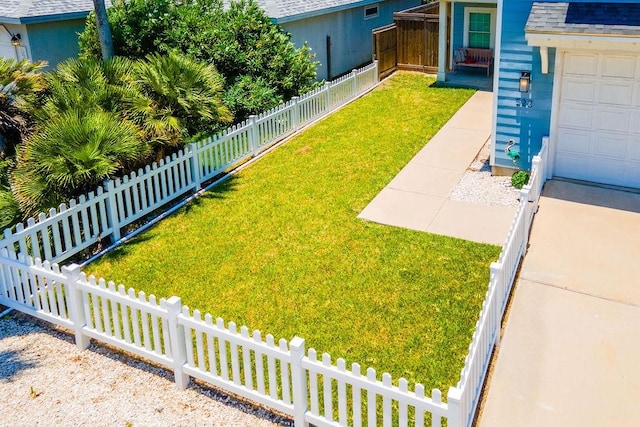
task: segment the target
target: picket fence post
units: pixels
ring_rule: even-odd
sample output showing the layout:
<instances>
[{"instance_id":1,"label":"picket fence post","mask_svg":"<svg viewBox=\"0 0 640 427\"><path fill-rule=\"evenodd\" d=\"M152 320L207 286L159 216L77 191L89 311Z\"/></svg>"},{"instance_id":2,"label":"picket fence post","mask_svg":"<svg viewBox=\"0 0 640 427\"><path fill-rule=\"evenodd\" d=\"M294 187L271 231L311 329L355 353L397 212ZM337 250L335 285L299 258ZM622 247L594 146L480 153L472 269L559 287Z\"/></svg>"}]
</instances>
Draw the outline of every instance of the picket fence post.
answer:
<instances>
[{"instance_id":1,"label":"picket fence post","mask_svg":"<svg viewBox=\"0 0 640 427\"><path fill-rule=\"evenodd\" d=\"M297 426L306 426L310 425L305 420L305 415L307 411L307 405L308 397L306 373L305 369L300 365L305 355L305 339L296 336L290 341L291 365L291 370L293 390L294 424Z\"/></svg>"},{"instance_id":2,"label":"picket fence post","mask_svg":"<svg viewBox=\"0 0 640 427\"><path fill-rule=\"evenodd\" d=\"M292 104L292 116L293 128L296 132L299 128L300 117L299 104L299 98L298 96L294 96L291 100Z\"/></svg>"},{"instance_id":3,"label":"picket fence post","mask_svg":"<svg viewBox=\"0 0 640 427\"><path fill-rule=\"evenodd\" d=\"M115 182L112 180L105 181L107 197L107 215L108 223L111 224L112 230L112 242L117 242L121 238L120 231L120 226L118 216L117 202L115 194Z\"/></svg>"},{"instance_id":4,"label":"picket fence post","mask_svg":"<svg viewBox=\"0 0 640 427\"><path fill-rule=\"evenodd\" d=\"M61 272L66 276L65 289L69 296L70 307L68 307L69 313L74 329L76 346L81 350L87 349L90 343L90 338L83 334L83 329L86 325L86 320L83 305L83 299L82 292L78 287L78 283L81 273L80 265L74 264L62 267Z\"/></svg>"},{"instance_id":5,"label":"picket fence post","mask_svg":"<svg viewBox=\"0 0 640 427\"><path fill-rule=\"evenodd\" d=\"M189 144L191 155L191 160L192 178L194 182L195 187L194 192L200 191L201 187L201 172L202 174L200 160L198 152L198 145L195 141Z\"/></svg>"},{"instance_id":6,"label":"picket fence post","mask_svg":"<svg viewBox=\"0 0 640 427\"><path fill-rule=\"evenodd\" d=\"M170 336L171 354L174 372L174 379L176 384L179 388L184 389L188 386L189 380L188 374L184 373L183 367L187 360L186 353L186 340L184 328L178 321L178 317L182 310L182 302L180 297L173 296L166 300L166 305L168 312L169 336Z\"/></svg>"},{"instance_id":7,"label":"picket fence post","mask_svg":"<svg viewBox=\"0 0 640 427\"><path fill-rule=\"evenodd\" d=\"M326 82L324 86L324 90L326 91L326 109L325 113L331 111L331 94L330 92L331 86L330 82Z\"/></svg>"},{"instance_id":8,"label":"picket fence post","mask_svg":"<svg viewBox=\"0 0 640 427\"><path fill-rule=\"evenodd\" d=\"M502 264L498 262L492 262L490 266L490 281L493 285L495 311L494 316L495 314L496 323L494 332L496 337L494 344L496 346L500 345L501 337L502 308L504 304L503 298L505 297L506 287L503 279L504 275L502 273ZM490 293L492 290L490 286Z\"/></svg>"},{"instance_id":9,"label":"picket fence post","mask_svg":"<svg viewBox=\"0 0 640 427\"><path fill-rule=\"evenodd\" d=\"M250 127L249 136L249 140L252 153L252 156L257 156L259 149L259 134L256 122L257 115L250 115L249 118Z\"/></svg>"},{"instance_id":10,"label":"picket fence post","mask_svg":"<svg viewBox=\"0 0 640 427\"><path fill-rule=\"evenodd\" d=\"M358 95L358 89L357 74L357 70L353 69L351 73L351 78L353 79L352 84L353 95L352 98L356 98Z\"/></svg>"},{"instance_id":11,"label":"picket fence post","mask_svg":"<svg viewBox=\"0 0 640 427\"><path fill-rule=\"evenodd\" d=\"M378 60L375 60L373 61L374 65L374 77L373 82L374 80L374 85L378 83L379 83L379 65Z\"/></svg>"},{"instance_id":12,"label":"picket fence post","mask_svg":"<svg viewBox=\"0 0 640 427\"><path fill-rule=\"evenodd\" d=\"M462 413L462 407L461 403L462 395L462 390L456 387L450 387L448 391L447 398L448 411L447 420L447 427L466 427L465 422L463 425L463 419L466 415Z\"/></svg>"}]
</instances>

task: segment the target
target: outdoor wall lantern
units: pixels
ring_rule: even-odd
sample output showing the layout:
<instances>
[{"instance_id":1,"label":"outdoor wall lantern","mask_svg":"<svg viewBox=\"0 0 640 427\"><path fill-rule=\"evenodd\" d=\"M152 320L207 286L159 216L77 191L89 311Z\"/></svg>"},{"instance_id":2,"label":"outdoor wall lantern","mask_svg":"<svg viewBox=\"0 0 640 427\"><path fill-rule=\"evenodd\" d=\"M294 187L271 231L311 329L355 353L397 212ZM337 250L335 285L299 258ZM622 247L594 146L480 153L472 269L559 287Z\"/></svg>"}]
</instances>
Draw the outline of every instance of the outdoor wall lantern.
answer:
<instances>
[{"instance_id":1,"label":"outdoor wall lantern","mask_svg":"<svg viewBox=\"0 0 640 427\"><path fill-rule=\"evenodd\" d=\"M521 74L519 81L519 92L524 93L528 93L530 89L531 81L531 72L529 71L522 71Z\"/></svg>"},{"instance_id":2,"label":"outdoor wall lantern","mask_svg":"<svg viewBox=\"0 0 640 427\"><path fill-rule=\"evenodd\" d=\"M21 36L19 33L15 33L17 34L12 35L11 40L11 44L14 46L20 46L21 44Z\"/></svg>"}]
</instances>

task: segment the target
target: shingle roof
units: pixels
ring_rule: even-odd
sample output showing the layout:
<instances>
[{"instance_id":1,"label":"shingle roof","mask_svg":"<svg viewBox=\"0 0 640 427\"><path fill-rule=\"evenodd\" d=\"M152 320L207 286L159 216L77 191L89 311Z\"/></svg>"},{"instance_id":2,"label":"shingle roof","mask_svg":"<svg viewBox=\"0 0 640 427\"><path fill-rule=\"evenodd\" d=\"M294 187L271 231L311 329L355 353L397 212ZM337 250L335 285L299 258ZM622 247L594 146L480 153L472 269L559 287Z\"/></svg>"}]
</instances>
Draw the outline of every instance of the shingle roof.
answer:
<instances>
[{"instance_id":1,"label":"shingle roof","mask_svg":"<svg viewBox=\"0 0 640 427\"><path fill-rule=\"evenodd\" d=\"M36 22L72 18L84 16L94 9L93 0L0 0L0 18L6 21L23 22ZM105 0L107 7L111 6L111 0Z\"/></svg>"},{"instance_id":2,"label":"shingle roof","mask_svg":"<svg viewBox=\"0 0 640 427\"><path fill-rule=\"evenodd\" d=\"M606 3L562 2L558 3L534 2L525 29L526 33L552 33L582 35L605 35L628 36L640 36L640 3Z\"/></svg>"},{"instance_id":3,"label":"shingle roof","mask_svg":"<svg viewBox=\"0 0 640 427\"><path fill-rule=\"evenodd\" d=\"M311 16L336 10L351 8L373 3L381 0L257 0L258 4L263 8L268 16L273 19L279 20L297 16ZM223 2L228 6L229 0Z\"/></svg>"}]
</instances>

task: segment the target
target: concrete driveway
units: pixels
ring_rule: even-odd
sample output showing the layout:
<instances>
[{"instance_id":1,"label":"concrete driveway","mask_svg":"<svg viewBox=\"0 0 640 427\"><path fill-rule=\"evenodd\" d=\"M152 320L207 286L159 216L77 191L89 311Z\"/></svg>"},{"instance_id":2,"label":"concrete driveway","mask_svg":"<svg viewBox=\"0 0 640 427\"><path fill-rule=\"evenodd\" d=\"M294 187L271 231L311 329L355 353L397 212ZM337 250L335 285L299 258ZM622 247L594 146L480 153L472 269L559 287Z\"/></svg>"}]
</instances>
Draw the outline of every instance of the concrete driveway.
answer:
<instances>
[{"instance_id":1,"label":"concrete driveway","mask_svg":"<svg viewBox=\"0 0 640 427\"><path fill-rule=\"evenodd\" d=\"M547 182L533 226L529 250L522 267L486 397L479 420L481 426L634 426L640 421L640 273L640 194L552 180Z\"/></svg>"}]
</instances>

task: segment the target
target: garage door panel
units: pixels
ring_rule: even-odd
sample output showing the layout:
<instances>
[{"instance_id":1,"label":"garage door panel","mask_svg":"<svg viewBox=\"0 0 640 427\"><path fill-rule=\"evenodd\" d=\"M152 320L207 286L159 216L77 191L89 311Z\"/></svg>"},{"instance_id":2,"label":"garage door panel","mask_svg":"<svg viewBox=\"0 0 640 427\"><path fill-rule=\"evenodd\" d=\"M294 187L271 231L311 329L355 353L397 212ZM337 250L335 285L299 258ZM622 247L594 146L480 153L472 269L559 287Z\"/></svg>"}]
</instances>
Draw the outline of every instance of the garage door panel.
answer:
<instances>
[{"instance_id":1,"label":"garage door panel","mask_svg":"<svg viewBox=\"0 0 640 427\"><path fill-rule=\"evenodd\" d=\"M568 101L592 103L596 100L596 82L591 80L575 78L565 80L563 87L562 99Z\"/></svg>"},{"instance_id":2,"label":"garage door panel","mask_svg":"<svg viewBox=\"0 0 640 427\"><path fill-rule=\"evenodd\" d=\"M592 155L612 158L623 160L627 157L627 150L628 138L624 135L596 134L593 138L594 138Z\"/></svg>"},{"instance_id":3,"label":"garage door panel","mask_svg":"<svg viewBox=\"0 0 640 427\"><path fill-rule=\"evenodd\" d=\"M635 109L631 112L632 122L632 133L640 136L640 109Z\"/></svg>"},{"instance_id":4,"label":"garage door panel","mask_svg":"<svg viewBox=\"0 0 640 427\"><path fill-rule=\"evenodd\" d=\"M640 187L640 56L633 54L606 54L577 52L565 53L558 115L557 140L555 156L555 172L557 176L624 186Z\"/></svg>"},{"instance_id":5,"label":"garage door panel","mask_svg":"<svg viewBox=\"0 0 640 427\"><path fill-rule=\"evenodd\" d=\"M603 57L602 77L622 78L631 79L635 78L636 74L637 57L633 55L608 55Z\"/></svg>"},{"instance_id":6,"label":"garage door panel","mask_svg":"<svg viewBox=\"0 0 640 427\"><path fill-rule=\"evenodd\" d=\"M598 68L598 54L586 54L568 53L565 55L564 68L564 75L596 76Z\"/></svg>"},{"instance_id":7,"label":"garage door panel","mask_svg":"<svg viewBox=\"0 0 640 427\"><path fill-rule=\"evenodd\" d=\"M628 134L630 130L630 111L628 110L607 108L602 108L597 113L594 129L598 131L623 132L624 134Z\"/></svg>"},{"instance_id":8,"label":"garage door panel","mask_svg":"<svg viewBox=\"0 0 640 427\"><path fill-rule=\"evenodd\" d=\"M591 136L589 132L570 129L561 129L558 135L558 151L567 154L587 154L591 152Z\"/></svg>"},{"instance_id":9,"label":"garage door panel","mask_svg":"<svg viewBox=\"0 0 640 427\"><path fill-rule=\"evenodd\" d=\"M630 107L633 105L634 93L634 85L632 81L603 81L600 85L599 89L598 100L599 104L606 104L615 106Z\"/></svg>"},{"instance_id":10,"label":"garage door panel","mask_svg":"<svg viewBox=\"0 0 640 427\"><path fill-rule=\"evenodd\" d=\"M627 158L632 161L636 162L640 162L640 140L636 137L630 137L627 146ZM639 166L639 174L640 172L640 163Z\"/></svg>"},{"instance_id":11,"label":"garage door panel","mask_svg":"<svg viewBox=\"0 0 640 427\"><path fill-rule=\"evenodd\" d=\"M560 117L560 126L587 129L591 129L593 121L593 106L587 105L563 105Z\"/></svg>"},{"instance_id":12,"label":"garage door panel","mask_svg":"<svg viewBox=\"0 0 640 427\"><path fill-rule=\"evenodd\" d=\"M624 182L618 185L630 186L631 187L640 188L640 162L634 162L632 163L628 163L625 168Z\"/></svg>"}]
</instances>

